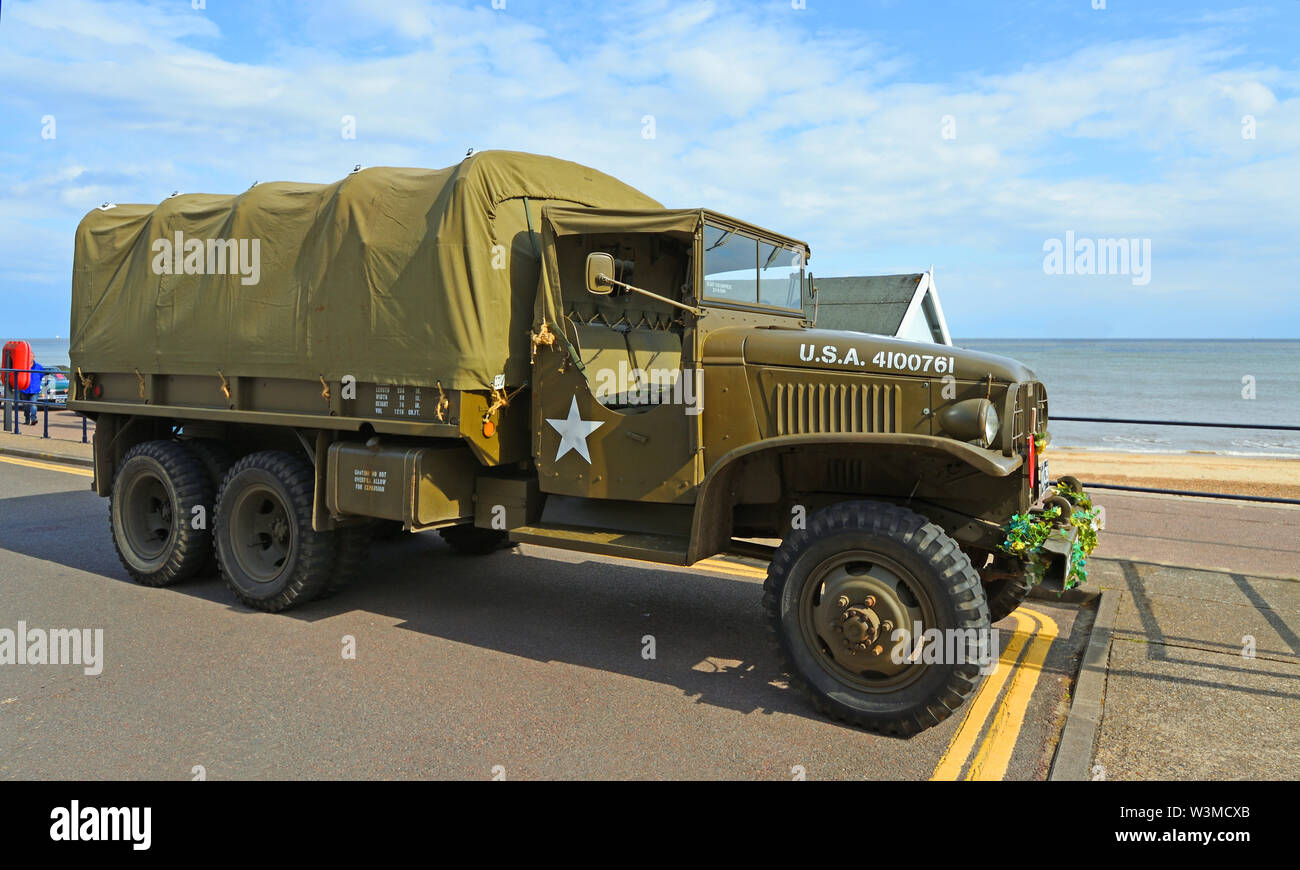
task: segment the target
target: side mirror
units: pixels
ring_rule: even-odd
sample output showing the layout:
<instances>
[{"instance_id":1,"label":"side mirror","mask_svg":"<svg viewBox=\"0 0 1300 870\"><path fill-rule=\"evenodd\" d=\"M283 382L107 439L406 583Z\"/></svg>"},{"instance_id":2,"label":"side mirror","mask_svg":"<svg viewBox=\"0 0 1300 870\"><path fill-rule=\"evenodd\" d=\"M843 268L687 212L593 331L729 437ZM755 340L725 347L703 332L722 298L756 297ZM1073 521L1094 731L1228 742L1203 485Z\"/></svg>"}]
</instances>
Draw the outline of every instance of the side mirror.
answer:
<instances>
[{"instance_id":1,"label":"side mirror","mask_svg":"<svg viewBox=\"0 0 1300 870\"><path fill-rule=\"evenodd\" d=\"M586 262L586 288L589 293L600 295L610 295L613 290L612 285L599 281L600 278L613 279L615 274L615 262L612 255L604 252L593 252L588 255Z\"/></svg>"},{"instance_id":2,"label":"side mirror","mask_svg":"<svg viewBox=\"0 0 1300 870\"><path fill-rule=\"evenodd\" d=\"M815 297L816 293L816 289L814 281L814 277L812 273L808 271L807 276L807 293L810 298Z\"/></svg>"}]
</instances>

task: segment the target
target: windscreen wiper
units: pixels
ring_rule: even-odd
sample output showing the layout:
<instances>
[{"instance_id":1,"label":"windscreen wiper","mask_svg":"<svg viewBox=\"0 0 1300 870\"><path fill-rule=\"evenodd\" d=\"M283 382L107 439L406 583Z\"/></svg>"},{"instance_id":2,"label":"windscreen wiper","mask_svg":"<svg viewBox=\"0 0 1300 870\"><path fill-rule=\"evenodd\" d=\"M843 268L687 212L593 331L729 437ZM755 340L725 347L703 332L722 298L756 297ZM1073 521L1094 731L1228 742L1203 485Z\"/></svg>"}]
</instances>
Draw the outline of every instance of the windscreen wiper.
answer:
<instances>
[{"instance_id":1,"label":"windscreen wiper","mask_svg":"<svg viewBox=\"0 0 1300 870\"><path fill-rule=\"evenodd\" d=\"M728 239L735 234L736 230L729 230L705 251L710 251L720 246Z\"/></svg>"}]
</instances>

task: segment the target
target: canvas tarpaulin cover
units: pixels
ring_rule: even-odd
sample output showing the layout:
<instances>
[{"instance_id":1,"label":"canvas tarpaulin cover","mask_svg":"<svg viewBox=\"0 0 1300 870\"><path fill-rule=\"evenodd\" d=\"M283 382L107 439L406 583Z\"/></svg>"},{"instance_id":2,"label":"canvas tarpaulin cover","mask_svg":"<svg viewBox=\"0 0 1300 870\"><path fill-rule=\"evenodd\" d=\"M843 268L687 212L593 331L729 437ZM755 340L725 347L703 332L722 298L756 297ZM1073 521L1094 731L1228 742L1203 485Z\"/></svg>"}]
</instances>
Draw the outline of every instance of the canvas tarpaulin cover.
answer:
<instances>
[{"instance_id":1,"label":"canvas tarpaulin cover","mask_svg":"<svg viewBox=\"0 0 1300 870\"><path fill-rule=\"evenodd\" d=\"M336 184L267 183L236 196L182 195L155 205L120 205L90 212L76 231L70 329L72 365L87 373L112 371L324 379L334 382L349 374L362 381L486 390L501 373L511 385L527 379L529 338L540 277L541 209L548 205L655 210L660 204L610 176L572 162L530 154L488 151L446 169L375 168L357 171ZM258 243L257 283L249 283L228 240Z\"/></svg>"}]
</instances>

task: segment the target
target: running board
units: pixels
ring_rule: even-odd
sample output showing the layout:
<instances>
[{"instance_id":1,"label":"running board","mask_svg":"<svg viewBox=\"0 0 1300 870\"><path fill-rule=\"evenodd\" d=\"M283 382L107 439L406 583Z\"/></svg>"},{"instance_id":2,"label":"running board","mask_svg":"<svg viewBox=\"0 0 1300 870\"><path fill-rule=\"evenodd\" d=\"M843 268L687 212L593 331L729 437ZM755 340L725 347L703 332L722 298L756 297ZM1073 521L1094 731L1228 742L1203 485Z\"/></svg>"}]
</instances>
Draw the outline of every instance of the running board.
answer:
<instances>
[{"instance_id":1,"label":"running board","mask_svg":"<svg viewBox=\"0 0 1300 870\"><path fill-rule=\"evenodd\" d=\"M593 529L588 527L546 523L540 523L535 525L518 527L509 532L510 541L520 543L526 543L600 555L620 557L676 565L687 565L688 539L680 536L638 533Z\"/></svg>"},{"instance_id":2,"label":"running board","mask_svg":"<svg viewBox=\"0 0 1300 870\"><path fill-rule=\"evenodd\" d=\"M759 543L755 541L732 538L729 543L726 552L770 562L774 557L778 548L776 546Z\"/></svg>"}]
</instances>

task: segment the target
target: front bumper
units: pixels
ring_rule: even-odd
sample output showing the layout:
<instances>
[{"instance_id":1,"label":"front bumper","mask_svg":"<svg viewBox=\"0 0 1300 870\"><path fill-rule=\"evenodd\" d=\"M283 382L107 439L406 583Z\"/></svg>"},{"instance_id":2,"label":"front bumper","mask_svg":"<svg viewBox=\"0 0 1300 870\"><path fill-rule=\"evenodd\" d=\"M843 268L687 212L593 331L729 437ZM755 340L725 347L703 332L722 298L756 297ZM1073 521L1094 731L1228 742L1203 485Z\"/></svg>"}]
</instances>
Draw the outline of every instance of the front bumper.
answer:
<instances>
[{"instance_id":1,"label":"front bumper","mask_svg":"<svg viewBox=\"0 0 1300 870\"><path fill-rule=\"evenodd\" d=\"M1086 581L1086 561L1096 545L1098 533L1104 529L1104 511L1095 505L1077 481L1070 478L1054 487L1046 486L1046 462L1041 465L1041 490L1034 495L1037 505L1025 514L1014 517L1007 527L1008 536L1003 551L1022 560L1031 574L1037 575L1036 582L1058 591L1071 589ZM1027 545L1013 543L1028 540L1034 542Z\"/></svg>"}]
</instances>

